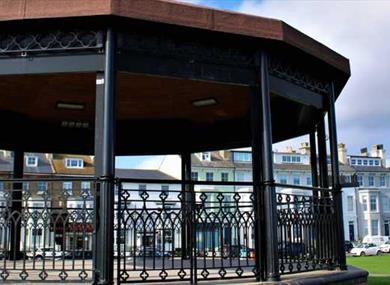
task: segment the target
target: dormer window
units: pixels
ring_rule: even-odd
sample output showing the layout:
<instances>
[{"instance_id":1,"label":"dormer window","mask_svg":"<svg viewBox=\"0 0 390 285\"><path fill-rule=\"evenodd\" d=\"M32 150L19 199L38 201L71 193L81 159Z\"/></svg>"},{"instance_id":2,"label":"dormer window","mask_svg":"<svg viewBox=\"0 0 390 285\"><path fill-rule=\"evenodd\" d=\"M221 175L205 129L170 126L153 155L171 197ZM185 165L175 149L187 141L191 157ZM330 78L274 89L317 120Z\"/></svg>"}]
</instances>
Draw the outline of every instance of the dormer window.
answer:
<instances>
[{"instance_id":1,"label":"dormer window","mask_svg":"<svg viewBox=\"0 0 390 285\"><path fill-rule=\"evenodd\" d=\"M37 167L38 165L38 158L35 156L27 156L26 159L26 166L29 167Z\"/></svg>"},{"instance_id":2,"label":"dormer window","mask_svg":"<svg viewBox=\"0 0 390 285\"><path fill-rule=\"evenodd\" d=\"M84 166L84 161L82 159L76 158L66 158L65 161L65 166L68 168L83 168Z\"/></svg>"},{"instance_id":3,"label":"dormer window","mask_svg":"<svg viewBox=\"0 0 390 285\"><path fill-rule=\"evenodd\" d=\"M202 152L202 160L205 161L209 161L211 160L211 156L210 152Z\"/></svg>"}]
</instances>

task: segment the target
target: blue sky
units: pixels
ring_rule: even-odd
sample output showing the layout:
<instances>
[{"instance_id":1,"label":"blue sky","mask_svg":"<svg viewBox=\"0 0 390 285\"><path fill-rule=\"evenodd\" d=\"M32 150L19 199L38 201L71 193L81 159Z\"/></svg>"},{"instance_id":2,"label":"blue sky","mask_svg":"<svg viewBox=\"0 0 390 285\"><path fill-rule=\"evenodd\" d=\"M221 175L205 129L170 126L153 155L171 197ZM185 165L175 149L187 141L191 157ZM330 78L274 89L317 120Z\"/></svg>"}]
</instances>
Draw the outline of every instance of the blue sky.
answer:
<instances>
[{"instance_id":1,"label":"blue sky","mask_svg":"<svg viewBox=\"0 0 390 285\"><path fill-rule=\"evenodd\" d=\"M227 9L249 14L280 19L321 42L350 59L352 75L336 105L339 142L345 142L349 152L357 153L361 147L369 147L373 144L383 143L390 153L390 44L388 38L390 26L390 1L384 0L321 0L180 0L189 3L208 6L221 9ZM121 158L117 160L117 167L157 167L164 157L137 157L135 158ZM280 150L289 145L296 146L307 138L302 138L275 145L274 148Z\"/></svg>"}]
</instances>

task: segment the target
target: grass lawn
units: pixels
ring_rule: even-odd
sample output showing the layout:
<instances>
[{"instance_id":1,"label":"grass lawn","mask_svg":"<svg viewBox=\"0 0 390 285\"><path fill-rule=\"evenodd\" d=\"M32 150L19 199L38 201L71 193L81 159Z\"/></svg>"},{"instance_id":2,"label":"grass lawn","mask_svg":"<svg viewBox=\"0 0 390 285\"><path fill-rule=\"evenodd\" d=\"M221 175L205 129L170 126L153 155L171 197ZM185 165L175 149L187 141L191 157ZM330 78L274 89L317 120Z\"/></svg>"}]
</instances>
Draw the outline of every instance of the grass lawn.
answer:
<instances>
[{"instance_id":1,"label":"grass lawn","mask_svg":"<svg viewBox=\"0 0 390 285\"><path fill-rule=\"evenodd\" d=\"M347 264L364 269L369 272L369 285L390 285L390 254L384 254L386 255L376 256L352 257L347 257Z\"/></svg>"}]
</instances>

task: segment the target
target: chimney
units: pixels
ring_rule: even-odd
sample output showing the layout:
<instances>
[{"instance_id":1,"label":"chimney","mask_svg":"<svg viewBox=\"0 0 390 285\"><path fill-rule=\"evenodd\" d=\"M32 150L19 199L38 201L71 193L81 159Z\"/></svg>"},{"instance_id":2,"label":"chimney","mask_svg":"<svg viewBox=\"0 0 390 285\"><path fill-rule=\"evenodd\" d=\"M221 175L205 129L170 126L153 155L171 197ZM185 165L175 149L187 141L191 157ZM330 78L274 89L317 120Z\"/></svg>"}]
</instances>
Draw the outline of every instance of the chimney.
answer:
<instances>
[{"instance_id":1,"label":"chimney","mask_svg":"<svg viewBox=\"0 0 390 285\"><path fill-rule=\"evenodd\" d=\"M309 155L310 153L310 144L308 142L304 142L302 143L301 144L301 145L299 149L301 154Z\"/></svg>"},{"instance_id":2,"label":"chimney","mask_svg":"<svg viewBox=\"0 0 390 285\"><path fill-rule=\"evenodd\" d=\"M5 150L2 151L2 156L5 158L11 158L12 156L12 155L11 151Z\"/></svg>"},{"instance_id":3,"label":"chimney","mask_svg":"<svg viewBox=\"0 0 390 285\"><path fill-rule=\"evenodd\" d=\"M295 153L295 151L294 151L292 146L287 146L286 148L286 152L289 153Z\"/></svg>"},{"instance_id":4,"label":"chimney","mask_svg":"<svg viewBox=\"0 0 390 285\"><path fill-rule=\"evenodd\" d=\"M360 154L363 156L368 156L368 151L367 147L362 148L360 150Z\"/></svg>"},{"instance_id":5,"label":"chimney","mask_svg":"<svg viewBox=\"0 0 390 285\"><path fill-rule=\"evenodd\" d=\"M348 163L347 162L347 150L344 143L339 143L338 146L338 152L339 162L340 162L344 164Z\"/></svg>"},{"instance_id":6,"label":"chimney","mask_svg":"<svg viewBox=\"0 0 390 285\"><path fill-rule=\"evenodd\" d=\"M47 160L53 160L53 154L51 153L46 153L45 156Z\"/></svg>"},{"instance_id":7,"label":"chimney","mask_svg":"<svg viewBox=\"0 0 390 285\"><path fill-rule=\"evenodd\" d=\"M220 149L219 154L224 160L228 160L230 158L231 152L230 150L221 150Z\"/></svg>"},{"instance_id":8,"label":"chimney","mask_svg":"<svg viewBox=\"0 0 390 285\"><path fill-rule=\"evenodd\" d=\"M371 149L371 156L376 157L380 157L382 162L382 166L386 166L386 152L384 148L383 144L376 144L378 145L373 145Z\"/></svg>"}]
</instances>

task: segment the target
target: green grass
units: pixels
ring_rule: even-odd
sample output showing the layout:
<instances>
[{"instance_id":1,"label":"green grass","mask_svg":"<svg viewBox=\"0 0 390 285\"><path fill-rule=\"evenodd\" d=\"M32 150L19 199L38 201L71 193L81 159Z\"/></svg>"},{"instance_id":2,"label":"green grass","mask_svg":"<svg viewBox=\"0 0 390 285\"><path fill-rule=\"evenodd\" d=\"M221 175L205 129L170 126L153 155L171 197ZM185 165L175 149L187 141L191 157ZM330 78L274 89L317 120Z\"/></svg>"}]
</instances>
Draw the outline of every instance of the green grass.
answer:
<instances>
[{"instance_id":1,"label":"green grass","mask_svg":"<svg viewBox=\"0 0 390 285\"><path fill-rule=\"evenodd\" d=\"M384 254L386 255L378 256L352 257L347 257L347 263L350 265L361 268L366 270L370 273L368 281L369 285L390 285L390 254Z\"/></svg>"}]
</instances>

